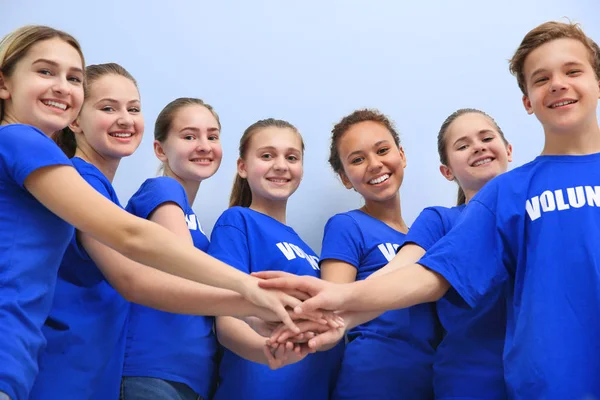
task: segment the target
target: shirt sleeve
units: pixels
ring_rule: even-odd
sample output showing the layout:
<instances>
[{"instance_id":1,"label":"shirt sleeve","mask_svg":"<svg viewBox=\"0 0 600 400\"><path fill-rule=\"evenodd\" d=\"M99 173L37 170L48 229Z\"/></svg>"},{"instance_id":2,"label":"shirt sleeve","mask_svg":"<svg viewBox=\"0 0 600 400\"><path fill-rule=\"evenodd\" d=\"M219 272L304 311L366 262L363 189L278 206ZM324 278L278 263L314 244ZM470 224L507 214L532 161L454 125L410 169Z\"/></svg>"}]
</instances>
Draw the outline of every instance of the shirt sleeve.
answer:
<instances>
[{"instance_id":1,"label":"shirt sleeve","mask_svg":"<svg viewBox=\"0 0 600 400\"><path fill-rule=\"evenodd\" d=\"M419 215L412 225L406 237L406 240L403 245L411 243L419 246L427 251L447 233L443 223L442 217L436 209L432 208L426 208Z\"/></svg>"},{"instance_id":2,"label":"shirt sleeve","mask_svg":"<svg viewBox=\"0 0 600 400\"><path fill-rule=\"evenodd\" d=\"M339 214L329 219L324 229L324 235L322 243L321 259L321 263L325 260L330 259L342 261L354 266L358 269L361 264L361 260L363 257L363 245L364 239L358 223L350 216L343 214Z\"/></svg>"},{"instance_id":3,"label":"shirt sleeve","mask_svg":"<svg viewBox=\"0 0 600 400\"><path fill-rule=\"evenodd\" d=\"M173 203L178 205L184 212L187 208L187 200L185 190L175 179L168 177L161 177L146 180L139 189L132 197L129 201L126 207L127 211L139 217L146 219L160 206L166 203Z\"/></svg>"},{"instance_id":4,"label":"shirt sleeve","mask_svg":"<svg viewBox=\"0 0 600 400\"><path fill-rule=\"evenodd\" d=\"M243 226L232 221L223 221L223 215L215 225L211 234L211 239L208 251L208 254L233 267L244 272L248 273L252 272L250 266L250 259L247 235Z\"/></svg>"},{"instance_id":5,"label":"shirt sleeve","mask_svg":"<svg viewBox=\"0 0 600 400\"><path fill-rule=\"evenodd\" d=\"M489 289L507 279L508 273L503 261L504 246L495 213L483 203L473 199L465 209L458 223L441 239L435 244L431 248L418 263L442 275L471 307L475 306L482 297L487 293Z\"/></svg>"},{"instance_id":6,"label":"shirt sleeve","mask_svg":"<svg viewBox=\"0 0 600 400\"><path fill-rule=\"evenodd\" d=\"M19 186L24 187L24 182L30 174L40 168L56 165L67 165L72 166L71 162L57 145L42 132L35 128L27 125L14 124L5 126L0 130L0 161L3 165L3 169L9 177L13 179Z\"/></svg>"}]
</instances>

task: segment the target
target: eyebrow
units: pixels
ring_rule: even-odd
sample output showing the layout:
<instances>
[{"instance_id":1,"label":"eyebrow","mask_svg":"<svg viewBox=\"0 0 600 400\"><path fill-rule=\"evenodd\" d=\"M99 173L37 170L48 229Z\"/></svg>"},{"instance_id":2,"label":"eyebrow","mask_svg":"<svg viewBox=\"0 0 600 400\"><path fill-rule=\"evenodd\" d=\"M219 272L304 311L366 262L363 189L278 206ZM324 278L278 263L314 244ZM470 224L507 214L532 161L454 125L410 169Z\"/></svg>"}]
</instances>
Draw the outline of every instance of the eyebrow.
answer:
<instances>
[{"instance_id":1,"label":"eyebrow","mask_svg":"<svg viewBox=\"0 0 600 400\"><path fill-rule=\"evenodd\" d=\"M59 67L59 64L57 62L50 60L41 58L31 63L33 64L42 63L46 63L56 67ZM83 70L80 68L74 67L70 67L70 69L75 71L76 72L83 74Z\"/></svg>"},{"instance_id":2,"label":"eyebrow","mask_svg":"<svg viewBox=\"0 0 600 400\"><path fill-rule=\"evenodd\" d=\"M482 129L477 132L477 135L480 135L488 133L496 134L497 133L490 129ZM452 144L454 145L463 140L467 139L467 136L463 136L459 138Z\"/></svg>"},{"instance_id":3,"label":"eyebrow","mask_svg":"<svg viewBox=\"0 0 600 400\"><path fill-rule=\"evenodd\" d=\"M106 102L116 104L120 103L119 102L118 100L110 98L104 98L99 100L94 104L98 104L102 102ZM138 99L134 99L136 100L131 100L127 102L128 104L131 103L140 103L142 102Z\"/></svg>"},{"instance_id":4,"label":"eyebrow","mask_svg":"<svg viewBox=\"0 0 600 400\"><path fill-rule=\"evenodd\" d=\"M187 131L185 130L190 130L196 132L200 132L200 129L196 127L191 126L187 126L181 129L180 128L180 132ZM218 132L220 131L218 127L210 127L206 129L210 132Z\"/></svg>"},{"instance_id":5,"label":"eyebrow","mask_svg":"<svg viewBox=\"0 0 600 400\"><path fill-rule=\"evenodd\" d=\"M347 159L348 159L355 155L361 154L364 151L360 150L356 150L348 154ZM381 144L388 143L389 141L385 139L383 140L381 140L375 143L372 147L377 147L381 145Z\"/></svg>"},{"instance_id":6,"label":"eyebrow","mask_svg":"<svg viewBox=\"0 0 600 400\"><path fill-rule=\"evenodd\" d=\"M266 150L277 151L278 149L273 146L265 146L257 149L257 152ZM287 147L289 148L285 149L285 152L294 152L301 153L301 151L299 149L291 147Z\"/></svg>"},{"instance_id":7,"label":"eyebrow","mask_svg":"<svg viewBox=\"0 0 600 400\"><path fill-rule=\"evenodd\" d=\"M579 62L574 61L570 61L562 65L562 67L568 66L566 67L577 66L583 66L583 64ZM548 70L544 68L540 68L536 70L530 75L530 79L539 74L547 71Z\"/></svg>"}]
</instances>

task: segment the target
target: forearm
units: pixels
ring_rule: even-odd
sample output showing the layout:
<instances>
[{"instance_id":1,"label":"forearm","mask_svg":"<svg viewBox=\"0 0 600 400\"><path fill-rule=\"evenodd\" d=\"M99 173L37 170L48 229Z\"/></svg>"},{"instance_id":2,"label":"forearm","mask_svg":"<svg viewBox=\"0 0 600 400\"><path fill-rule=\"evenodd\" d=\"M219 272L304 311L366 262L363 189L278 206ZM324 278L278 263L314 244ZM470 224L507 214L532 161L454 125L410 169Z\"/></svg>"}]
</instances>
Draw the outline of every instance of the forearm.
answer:
<instances>
[{"instance_id":1,"label":"forearm","mask_svg":"<svg viewBox=\"0 0 600 400\"><path fill-rule=\"evenodd\" d=\"M267 365L268 361L265 356L263 350L266 343L266 339L258 334L244 322L230 317L218 317L216 323L218 340L225 347L237 355L247 360Z\"/></svg>"},{"instance_id":2,"label":"forearm","mask_svg":"<svg viewBox=\"0 0 600 400\"><path fill-rule=\"evenodd\" d=\"M413 264L381 276L354 283L351 297L346 302L344 309L351 311L376 311L383 312L388 310L404 308L423 303L436 301L444 295L449 287L449 283L440 275L418 264ZM367 317L366 313L362 318Z\"/></svg>"},{"instance_id":3,"label":"forearm","mask_svg":"<svg viewBox=\"0 0 600 400\"><path fill-rule=\"evenodd\" d=\"M384 275L395 271L403 267L411 265L415 263L425 254L425 250L421 247L413 243L405 244L391 261L386 265L373 273L367 279Z\"/></svg>"}]
</instances>

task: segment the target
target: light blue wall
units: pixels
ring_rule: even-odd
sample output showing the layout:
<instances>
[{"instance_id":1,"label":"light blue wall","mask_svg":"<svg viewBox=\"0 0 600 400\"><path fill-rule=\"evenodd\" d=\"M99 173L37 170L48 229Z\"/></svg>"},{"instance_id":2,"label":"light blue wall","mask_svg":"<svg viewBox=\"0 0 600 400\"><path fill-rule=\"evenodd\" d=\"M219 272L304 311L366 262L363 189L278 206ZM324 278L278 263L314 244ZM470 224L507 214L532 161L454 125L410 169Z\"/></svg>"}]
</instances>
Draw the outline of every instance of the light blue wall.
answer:
<instances>
[{"instance_id":1,"label":"light blue wall","mask_svg":"<svg viewBox=\"0 0 600 400\"><path fill-rule=\"evenodd\" d=\"M146 136L136 154L123 162L114 184L124 204L145 178L155 175L158 163L152 152L152 129L156 115L166 103L180 96L201 97L214 106L222 118L224 157L219 173L202 185L194 208L207 231L226 207L234 172L238 140L243 130L256 120L271 116L291 121L301 130L306 142L305 180L290 202L288 221L315 250L319 250L323 226L330 215L360 206L360 197L342 187L327 165L330 129L341 117L359 107L377 107L396 121L409 162L401 192L404 217L410 224L424 206L453 204L456 188L439 175L435 136L443 119L457 108L477 107L494 116L516 149L512 168L530 160L540 152L544 137L536 118L525 113L516 81L508 72L507 62L527 31L546 20L568 18L581 23L588 35L600 42L600 4L597 0L497 1L340 1L145 1L107 0L101 2L8 0L0 2L1 36L26 23L46 24L72 33L82 44L88 63L119 62L139 80L146 123Z\"/></svg>"}]
</instances>

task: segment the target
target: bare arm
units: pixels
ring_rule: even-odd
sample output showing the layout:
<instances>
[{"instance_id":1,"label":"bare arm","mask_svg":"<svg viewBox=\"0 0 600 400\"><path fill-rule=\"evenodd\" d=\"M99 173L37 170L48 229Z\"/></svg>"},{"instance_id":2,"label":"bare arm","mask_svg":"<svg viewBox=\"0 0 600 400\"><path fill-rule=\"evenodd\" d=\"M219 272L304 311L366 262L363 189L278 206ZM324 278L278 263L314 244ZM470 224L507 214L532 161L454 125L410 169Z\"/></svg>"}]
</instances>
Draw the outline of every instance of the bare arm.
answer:
<instances>
[{"instance_id":1,"label":"bare arm","mask_svg":"<svg viewBox=\"0 0 600 400\"><path fill-rule=\"evenodd\" d=\"M327 259L322 261L320 266L321 272L321 279L332 282L339 283L348 283L356 281L357 270L354 266L346 262L333 259Z\"/></svg>"},{"instance_id":2,"label":"bare arm","mask_svg":"<svg viewBox=\"0 0 600 400\"><path fill-rule=\"evenodd\" d=\"M394 271L401 267L413 264L417 262L425 254L425 250L421 247L412 243L404 245L391 261L386 265L375 272L366 279L368 279L386 274Z\"/></svg>"},{"instance_id":3,"label":"bare arm","mask_svg":"<svg viewBox=\"0 0 600 400\"><path fill-rule=\"evenodd\" d=\"M102 243L113 248L120 253L138 262L182 277L213 286L232 290L240 293L255 304L269 308L291 327L295 327L285 309L286 305L298 304L297 300L289 296L280 298L276 294L257 290L258 280L219 261L196 249L159 225L133 216L103 197L84 181L74 168L67 166L52 166L38 169L29 175L25 181L25 187L33 196L51 211L66 221L72 224L80 231L89 234Z\"/></svg>"}]
</instances>

